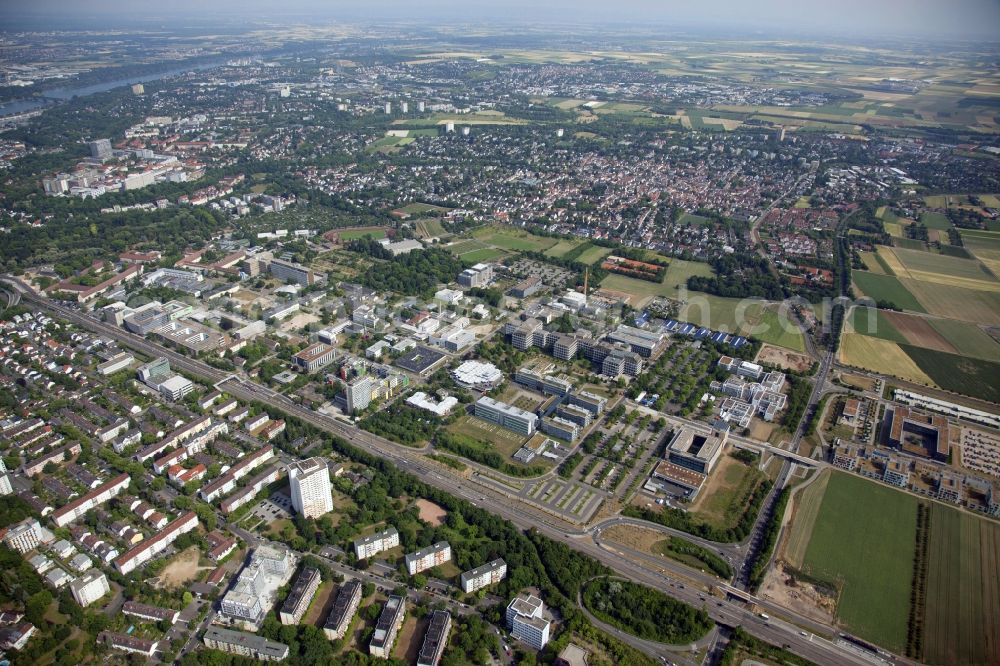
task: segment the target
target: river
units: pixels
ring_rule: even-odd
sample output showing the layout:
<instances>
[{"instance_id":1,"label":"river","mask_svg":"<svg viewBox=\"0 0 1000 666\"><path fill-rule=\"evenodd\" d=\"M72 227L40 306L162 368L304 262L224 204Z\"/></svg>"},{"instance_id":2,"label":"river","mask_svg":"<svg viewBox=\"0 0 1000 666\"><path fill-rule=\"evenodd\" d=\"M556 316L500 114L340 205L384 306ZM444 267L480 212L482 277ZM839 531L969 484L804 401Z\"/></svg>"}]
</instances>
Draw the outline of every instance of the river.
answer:
<instances>
[{"instance_id":1,"label":"river","mask_svg":"<svg viewBox=\"0 0 1000 666\"><path fill-rule=\"evenodd\" d=\"M44 91L42 96L9 101L0 105L0 116L5 116L23 113L43 108L58 102L65 101L77 97L87 96L136 83L141 83L158 80L183 73L210 69L221 66L226 61L220 60L213 62L173 69L157 73L83 86L72 86L52 88Z\"/></svg>"}]
</instances>

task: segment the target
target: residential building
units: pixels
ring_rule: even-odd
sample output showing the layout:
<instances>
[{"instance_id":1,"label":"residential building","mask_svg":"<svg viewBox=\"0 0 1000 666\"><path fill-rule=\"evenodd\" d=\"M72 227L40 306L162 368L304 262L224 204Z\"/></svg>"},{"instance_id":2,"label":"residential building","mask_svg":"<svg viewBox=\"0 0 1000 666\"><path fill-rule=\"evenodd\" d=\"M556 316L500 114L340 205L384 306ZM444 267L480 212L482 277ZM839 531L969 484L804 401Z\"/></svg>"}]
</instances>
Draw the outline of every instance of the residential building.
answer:
<instances>
[{"instance_id":1,"label":"residential building","mask_svg":"<svg viewBox=\"0 0 1000 666\"><path fill-rule=\"evenodd\" d=\"M388 599L377 621L369 646L369 651L372 656L380 657L385 659L389 658L399 629L405 619L405 599L400 596L392 595Z\"/></svg>"},{"instance_id":2,"label":"residential building","mask_svg":"<svg viewBox=\"0 0 1000 666\"><path fill-rule=\"evenodd\" d=\"M397 546L400 544L398 531L393 526L389 528L371 535L357 539L353 543L357 559L361 560L369 558L379 553Z\"/></svg>"},{"instance_id":3,"label":"residential building","mask_svg":"<svg viewBox=\"0 0 1000 666\"><path fill-rule=\"evenodd\" d=\"M289 625L298 624L316 593L321 582L321 577L319 571L312 567L304 567L296 579L279 612L279 618L282 624Z\"/></svg>"},{"instance_id":4,"label":"residential building","mask_svg":"<svg viewBox=\"0 0 1000 666\"><path fill-rule=\"evenodd\" d=\"M529 594L516 597L509 604L506 611L506 621L513 637L536 649L542 649L548 643L549 637L550 622L543 618L544 603L537 597Z\"/></svg>"},{"instance_id":5,"label":"residential building","mask_svg":"<svg viewBox=\"0 0 1000 666\"><path fill-rule=\"evenodd\" d=\"M418 654L417 666L437 666L446 647L451 625L451 615L445 610L435 610L431 615L430 621Z\"/></svg>"},{"instance_id":6,"label":"residential building","mask_svg":"<svg viewBox=\"0 0 1000 666\"><path fill-rule=\"evenodd\" d=\"M330 640L337 640L344 637L357 610L361 599L362 585L359 580L349 580L344 583L338 592L331 610L324 625L324 632Z\"/></svg>"},{"instance_id":7,"label":"residential building","mask_svg":"<svg viewBox=\"0 0 1000 666\"><path fill-rule=\"evenodd\" d=\"M300 461L289 464L287 469L290 481L292 503L295 510L307 518L316 518L333 510L332 488L328 469L325 460L320 457L315 457Z\"/></svg>"},{"instance_id":8,"label":"residential building","mask_svg":"<svg viewBox=\"0 0 1000 666\"><path fill-rule=\"evenodd\" d=\"M104 573L97 569L91 569L86 572L70 583L70 589L73 597L79 605L85 607L97 601L110 591L110 587L107 579Z\"/></svg>"},{"instance_id":9,"label":"residential building","mask_svg":"<svg viewBox=\"0 0 1000 666\"><path fill-rule=\"evenodd\" d=\"M22 555L36 548L42 540L42 530L41 526L37 520L33 518L28 518L7 529L3 536L3 542L11 548Z\"/></svg>"},{"instance_id":10,"label":"residential building","mask_svg":"<svg viewBox=\"0 0 1000 666\"><path fill-rule=\"evenodd\" d=\"M114 560L115 567L123 574L127 574L151 560L157 555L163 551L180 536L196 528L198 524L197 515L192 511L188 511L169 523L159 532L141 542Z\"/></svg>"},{"instance_id":11,"label":"residential building","mask_svg":"<svg viewBox=\"0 0 1000 666\"><path fill-rule=\"evenodd\" d=\"M140 654L148 658L152 658L158 647L159 642L142 639L126 634L117 633L108 631L102 631L99 635L97 641L104 644L113 649L131 653Z\"/></svg>"},{"instance_id":12,"label":"residential building","mask_svg":"<svg viewBox=\"0 0 1000 666\"><path fill-rule=\"evenodd\" d=\"M534 414L508 404L497 401L487 396L482 396L474 405L475 416L495 423L501 426L527 436L531 436L537 430L538 416Z\"/></svg>"},{"instance_id":13,"label":"residential building","mask_svg":"<svg viewBox=\"0 0 1000 666\"><path fill-rule=\"evenodd\" d=\"M460 583L462 588L465 593L471 593L488 586L499 582L505 578L507 573L507 563L502 559L497 559L487 564L462 573L460 577Z\"/></svg>"},{"instance_id":14,"label":"residential building","mask_svg":"<svg viewBox=\"0 0 1000 666\"><path fill-rule=\"evenodd\" d=\"M315 283L319 277L309 268L292 262L285 261L278 259L273 259L270 263L269 270L272 275L279 280L286 282L293 282L305 287Z\"/></svg>"},{"instance_id":15,"label":"residential building","mask_svg":"<svg viewBox=\"0 0 1000 666\"><path fill-rule=\"evenodd\" d=\"M210 625L203 637L204 643L207 647L229 653L253 658L262 661L281 661L287 658L289 653L289 648L286 644L275 642L253 634L231 630L212 625Z\"/></svg>"},{"instance_id":16,"label":"residential building","mask_svg":"<svg viewBox=\"0 0 1000 666\"><path fill-rule=\"evenodd\" d=\"M157 623L165 621L172 625L176 623L179 618L180 611L140 603L133 601L126 601L122 608L122 613L127 616L153 623Z\"/></svg>"},{"instance_id":17,"label":"residential building","mask_svg":"<svg viewBox=\"0 0 1000 666\"><path fill-rule=\"evenodd\" d=\"M406 554L404 558L409 575L413 576L421 572L444 563L450 561L452 557L452 553L450 545L447 541L441 541L432 545L412 553Z\"/></svg>"}]
</instances>

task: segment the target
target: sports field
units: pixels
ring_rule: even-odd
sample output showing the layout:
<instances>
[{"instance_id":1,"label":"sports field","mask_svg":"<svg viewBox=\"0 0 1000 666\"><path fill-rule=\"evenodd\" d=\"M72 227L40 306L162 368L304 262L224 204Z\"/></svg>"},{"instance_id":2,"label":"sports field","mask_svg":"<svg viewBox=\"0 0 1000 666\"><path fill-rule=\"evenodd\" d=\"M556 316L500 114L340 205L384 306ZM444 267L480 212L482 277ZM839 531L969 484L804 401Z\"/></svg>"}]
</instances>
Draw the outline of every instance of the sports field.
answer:
<instances>
[{"instance_id":1,"label":"sports field","mask_svg":"<svg viewBox=\"0 0 1000 666\"><path fill-rule=\"evenodd\" d=\"M340 241L348 241L366 237L374 239L386 238L386 232L383 228L373 227L368 229L361 229L347 230L339 233Z\"/></svg>"},{"instance_id":2,"label":"sports field","mask_svg":"<svg viewBox=\"0 0 1000 666\"><path fill-rule=\"evenodd\" d=\"M987 665L1000 663L1000 546L1000 524L935 503L931 505L924 638L924 661L949 666L963 664Z\"/></svg>"},{"instance_id":3,"label":"sports field","mask_svg":"<svg viewBox=\"0 0 1000 666\"><path fill-rule=\"evenodd\" d=\"M840 362L845 364L879 373L898 377L905 380L931 386L937 385L931 378L903 349L898 343L867 336L856 333L848 332L843 335L839 352Z\"/></svg>"},{"instance_id":4,"label":"sports field","mask_svg":"<svg viewBox=\"0 0 1000 666\"><path fill-rule=\"evenodd\" d=\"M544 251L557 244L559 240L554 238L540 237L519 229L504 227L488 226L477 230L472 234L477 240L497 248L518 251Z\"/></svg>"},{"instance_id":5,"label":"sports field","mask_svg":"<svg viewBox=\"0 0 1000 666\"><path fill-rule=\"evenodd\" d=\"M836 471L830 478L809 537L802 565L803 570L813 576L836 584L840 591L836 616L850 632L897 652L905 647L909 611L916 527L917 501L915 497L854 475Z\"/></svg>"},{"instance_id":6,"label":"sports field","mask_svg":"<svg viewBox=\"0 0 1000 666\"><path fill-rule=\"evenodd\" d=\"M924 308L917 300L902 284L899 279L891 275L878 275L873 273L861 271L853 271L852 275L855 286L863 295L873 299L877 302L882 301L890 302L903 309L918 312L925 312Z\"/></svg>"}]
</instances>

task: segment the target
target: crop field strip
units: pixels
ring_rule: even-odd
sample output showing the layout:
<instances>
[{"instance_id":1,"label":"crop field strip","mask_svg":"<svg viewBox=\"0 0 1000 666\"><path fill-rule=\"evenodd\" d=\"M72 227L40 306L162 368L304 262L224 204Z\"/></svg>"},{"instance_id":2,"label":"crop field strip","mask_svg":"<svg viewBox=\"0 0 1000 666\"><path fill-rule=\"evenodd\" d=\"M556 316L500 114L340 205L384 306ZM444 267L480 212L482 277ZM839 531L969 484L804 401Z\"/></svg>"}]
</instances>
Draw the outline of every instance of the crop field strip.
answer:
<instances>
[{"instance_id":1,"label":"crop field strip","mask_svg":"<svg viewBox=\"0 0 1000 666\"><path fill-rule=\"evenodd\" d=\"M904 380L931 386L937 386L932 379L904 350L900 344L855 333L847 333L843 337L840 349L840 361L845 364L879 373L898 377Z\"/></svg>"}]
</instances>

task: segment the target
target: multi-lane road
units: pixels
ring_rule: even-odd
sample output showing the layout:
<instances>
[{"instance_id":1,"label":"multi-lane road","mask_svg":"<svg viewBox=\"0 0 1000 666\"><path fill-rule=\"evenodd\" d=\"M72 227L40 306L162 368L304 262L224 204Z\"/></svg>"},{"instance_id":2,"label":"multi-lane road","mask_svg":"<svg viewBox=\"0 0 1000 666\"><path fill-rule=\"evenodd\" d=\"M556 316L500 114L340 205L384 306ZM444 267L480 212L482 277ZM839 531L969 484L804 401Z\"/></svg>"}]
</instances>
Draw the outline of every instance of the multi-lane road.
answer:
<instances>
[{"instance_id":1,"label":"multi-lane road","mask_svg":"<svg viewBox=\"0 0 1000 666\"><path fill-rule=\"evenodd\" d=\"M226 392L243 401L258 401L345 440L357 447L384 458L426 483L483 508L523 529L534 529L598 560L621 576L660 590L677 599L697 607L704 606L713 620L726 626L740 626L756 637L789 650L819 664L870 666L870 661L851 651L799 628L807 625L830 635L835 634L833 627L825 627L788 611L774 607L772 611L793 619L795 625L776 619L763 619L748 605L737 598L722 599L706 595L705 590L690 585L690 571L683 577L665 563L635 562L612 546L597 542L592 534L572 529L550 517L525 507L497 489L476 485L463 478L452 476L419 454L354 426L305 408L265 387L226 373L75 310L39 297L18 282L10 281L23 300L91 331L107 337L150 357L166 357L174 368L211 383L222 383ZM666 648L656 656L674 652Z\"/></svg>"}]
</instances>

